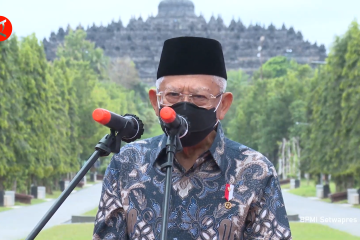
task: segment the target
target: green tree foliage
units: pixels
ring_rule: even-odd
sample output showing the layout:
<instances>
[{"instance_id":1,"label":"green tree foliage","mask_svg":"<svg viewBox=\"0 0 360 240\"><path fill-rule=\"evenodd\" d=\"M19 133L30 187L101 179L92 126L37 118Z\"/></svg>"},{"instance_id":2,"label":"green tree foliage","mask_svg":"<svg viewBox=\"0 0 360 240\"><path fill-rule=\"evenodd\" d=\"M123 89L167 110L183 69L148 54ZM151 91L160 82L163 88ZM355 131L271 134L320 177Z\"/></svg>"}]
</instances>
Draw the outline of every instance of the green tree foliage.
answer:
<instances>
[{"instance_id":1,"label":"green tree foliage","mask_svg":"<svg viewBox=\"0 0 360 240\"><path fill-rule=\"evenodd\" d=\"M2 153L0 159L0 190L6 188L10 188L9 182L15 180L17 173L21 171L21 167L18 166L18 158L24 157L22 150L22 148L29 148L24 140L24 126L21 121L23 104L22 99L23 91L21 87L20 75L16 68L19 64L19 50L17 37L14 36L6 41L0 42L0 152Z\"/></svg>"},{"instance_id":2,"label":"green tree foliage","mask_svg":"<svg viewBox=\"0 0 360 240\"><path fill-rule=\"evenodd\" d=\"M347 144L342 143L343 149L347 154L347 158L349 163L349 167L360 182L360 109L360 29L358 23L353 22L346 36L350 39L347 47L347 51L345 57L345 63L342 74L344 78L340 86L342 93L342 100L341 104L342 108L342 126L343 126L341 134Z\"/></svg>"},{"instance_id":3,"label":"green tree foliage","mask_svg":"<svg viewBox=\"0 0 360 240\"><path fill-rule=\"evenodd\" d=\"M116 84L117 88L111 86L114 85L105 84L113 88L108 90L108 94L112 91L116 95L122 95L122 103L126 103L128 109L121 109L117 112L121 114L129 113L136 114L145 124L145 130L142 139L148 138L154 136L159 135L163 133L158 123L158 120L150 103L148 99L148 92L150 88L144 83L140 81L135 65L129 58L119 58L110 62L108 70L110 81Z\"/></svg>"},{"instance_id":4,"label":"green tree foliage","mask_svg":"<svg viewBox=\"0 0 360 240\"><path fill-rule=\"evenodd\" d=\"M308 160L308 170L317 173L325 173L332 174L338 183L348 183L348 186L343 185L342 188L348 187L352 187L354 178L360 182L360 146L360 74L360 32L359 25L354 21L345 35L337 38L327 60L327 65L321 68L312 82L313 90L310 95L308 103L308 117L311 124L304 137L308 139L306 143L305 148Z\"/></svg>"},{"instance_id":5,"label":"green tree foliage","mask_svg":"<svg viewBox=\"0 0 360 240\"><path fill-rule=\"evenodd\" d=\"M304 66L288 60L284 57L276 57L263 64L263 79L259 79L259 72L255 73L253 81L250 84L245 81L238 81L238 93L234 94L234 104L237 108L234 117L226 127L230 137L233 139L260 151L267 155L272 161L276 162L278 151L278 141L282 141L282 138L288 138L294 134L299 134L295 126L296 122L303 122L303 115L305 115L304 104L307 86L311 75L311 67L304 65Z\"/></svg>"},{"instance_id":6,"label":"green tree foliage","mask_svg":"<svg viewBox=\"0 0 360 240\"><path fill-rule=\"evenodd\" d=\"M92 120L92 113L95 108L100 107L96 100L92 97L98 83L105 80L105 69L107 61L101 49L95 47L94 43L85 40L86 34L82 29L74 32L70 31L69 35L65 37L64 46L59 48L57 53L58 57L64 61L66 68L69 72L71 79L70 87L74 89L74 93L75 99L71 99L75 104L73 110L77 117L72 119L74 122L75 126L74 130L78 140L75 146L80 147L80 153L75 161L86 160L94 150L94 143L96 144L99 138L100 125Z\"/></svg>"},{"instance_id":7,"label":"green tree foliage","mask_svg":"<svg viewBox=\"0 0 360 240\"><path fill-rule=\"evenodd\" d=\"M134 89L134 87L140 83L140 79L136 70L134 62L128 57L124 58L117 58L109 62L108 68L108 74L111 81L117 83L118 85L128 89Z\"/></svg>"},{"instance_id":8,"label":"green tree foliage","mask_svg":"<svg viewBox=\"0 0 360 240\"><path fill-rule=\"evenodd\" d=\"M76 89L73 84L74 76L72 71L66 67L66 62L64 58L61 58L54 61L50 68L49 76L52 80L51 90L55 96L52 100L52 118L55 124L56 134L52 134L51 138L53 146L57 146L52 151L54 160L54 167L57 172L56 177L75 170L78 168L77 160L80 153L79 144L77 133L77 128L79 124L79 119L77 113L78 112L76 98Z\"/></svg>"},{"instance_id":9,"label":"green tree foliage","mask_svg":"<svg viewBox=\"0 0 360 240\"><path fill-rule=\"evenodd\" d=\"M66 173L75 172L79 169L80 159L86 159L94 150L94 146L98 141L108 130L92 120L92 113L95 108L100 107L107 108L115 112L133 112L136 108L134 102L128 103L130 99L134 97L134 91L126 91L120 86L109 83L106 72L107 60L100 49L96 49L93 44L85 40L86 35L82 30L68 34L64 46L59 49L58 59L51 63L46 62L43 47L34 35L25 38L18 44L16 36L0 44L1 61L0 68L1 119L0 124L0 148L3 154L0 159L0 188L16 188L21 191L27 191L31 183L45 184L56 181Z\"/></svg>"},{"instance_id":10,"label":"green tree foliage","mask_svg":"<svg viewBox=\"0 0 360 240\"><path fill-rule=\"evenodd\" d=\"M57 55L59 57L64 57L65 60L76 62L87 62L91 65L89 67L100 76L100 80L107 79L106 69L109 62L108 58L105 57L101 48L95 48L95 44L89 41L85 40L86 36L86 32L83 30L78 30L74 32L72 29L69 29L69 35L65 37L65 42L63 47L58 48Z\"/></svg>"},{"instance_id":11,"label":"green tree foliage","mask_svg":"<svg viewBox=\"0 0 360 240\"><path fill-rule=\"evenodd\" d=\"M54 169L51 163L51 154L52 148L50 144L50 136L54 131L54 125L51 116L51 100L53 96L51 91L49 91L49 80L47 76L48 64L46 60L44 51L42 46L38 44L38 41L34 35L24 38L21 43L19 68L21 72L21 84L23 88L23 115L22 120L25 125L25 140L28 144L29 148L25 155L26 157L21 159L23 168L28 169L29 174L37 178L49 177Z\"/></svg>"},{"instance_id":12,"label":"green tree foliage","mask_svg":"<svg viewBox=\"0 0 360 240\"><path fill-rule=\"evenodd\" d=\"M148 99L149 87L140 81L134 63L129 59L117 59L111 62L104 56L103 51L90 42L86 40L86 33L81 30L71 32L65 39L64 45L58 48L57 58L52 62L46 62L43 47L34 35L28 36L19 42L15 36L6 41L0 43L0 152L0 189L15 189L26 192L31 184L54 184L69 173L78 171L81 163L94 151L94 147L105 134L109 133L109 129L93 121L92 113L95 108L104 108L122 115L128 113L137 114L145 124L143 139L163 133ZM229 71L227 90L234 94L234 102L226 117L222 122L228 137L266 154L276 164L278 156L279 143L284 139L300 139L302 170L315 174L322 173L332 174L340 187L345 188L360 182L360 31L359 26L355 21L344 36L337 38L325 65L314 72L308 65L301 65L280 56L270 59L251 77L240 71ZM107 161L105 161L99 172L105 170Z\"/></svg>"},{"instance_id":13,"label":"green tree foliage","mask_svg":"<svg viewBox=\"0 0 360 240\"><path fill-rule=\"evenodd\" d=\"M232 92L233 96L234 97L233 102L225 117L222 121L222 124L224 128L225 134L229 135L232 131L229 127L231 121L235 121L231 127L233 127L236 122L236 121L235 117L238 104L242 101L239 100L244 98L245 90L248 86L250 81L250 76L249 76L242 71L241 70L237 71L232 70L226 73L228 77L227 82L227 87L226 91L228 92Z\"/></svg>"}]
</instances>

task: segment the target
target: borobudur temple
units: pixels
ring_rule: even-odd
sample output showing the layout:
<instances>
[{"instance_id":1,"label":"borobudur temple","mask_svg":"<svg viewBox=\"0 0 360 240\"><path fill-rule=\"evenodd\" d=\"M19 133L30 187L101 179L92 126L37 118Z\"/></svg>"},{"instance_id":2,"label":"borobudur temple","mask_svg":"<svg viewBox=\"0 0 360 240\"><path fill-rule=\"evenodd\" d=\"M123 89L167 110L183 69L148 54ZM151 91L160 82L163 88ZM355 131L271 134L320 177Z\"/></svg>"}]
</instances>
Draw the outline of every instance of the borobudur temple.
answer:
<instances>
[{"instance_id":1,"label":"borobudur temple","mask_svg":"<svg viewBox=\"0 0 360 240\"><path fill-rule=\"evenodd\" d=\"M222 43L227 69L241 69L250 74L259 68L261 63L274 56L283 55L290 57L300 63L308 63L324 61L326 54L324 45L313 44L304 40L301 32L295 32L291 26L288 30L284 24L281 29L276 29L272 24L266 28L257 24L246 27L241 21L232 20L229 26L225 25L221 17L212 17L208 23L202 15L196 16L193 2L189 0L164 0L159 3L157 15L148 17L145 21L141 18L130 20L127 26L123 26L122 21L112 22L106 26L91 26L86 29L88 40L95 42L96 46L102 48L105 54L111 58L130 57L135 64L141 78L144 82L153 83L155 78L163 43L166 39L181 36L196 36L216 39ZM57 46L62 43L69 29L60 28L57 33L52 32L50 38L43 41L47 59L51 61L56 57ZM259 45L262 45L260 59L259 55Z\"/></svg>"}]
</instances>

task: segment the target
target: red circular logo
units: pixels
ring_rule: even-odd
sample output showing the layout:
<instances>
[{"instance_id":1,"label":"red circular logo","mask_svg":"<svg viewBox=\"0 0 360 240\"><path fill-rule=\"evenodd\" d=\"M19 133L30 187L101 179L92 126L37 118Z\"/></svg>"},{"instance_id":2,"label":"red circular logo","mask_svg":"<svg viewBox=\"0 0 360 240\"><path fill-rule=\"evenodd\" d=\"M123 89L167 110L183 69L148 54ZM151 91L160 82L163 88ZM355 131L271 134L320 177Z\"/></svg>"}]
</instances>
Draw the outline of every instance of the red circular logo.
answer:
<instances>
[{"instance_id":1,"label":"red circular logo","mask_svg":"<svg viewBox=\"0 0 360 240\"><path fill-rule=\"evenodd\" d=\"M0 41L4 41L7 40L10 36L12 32L12 25L9 19L3 16L0 16Z\"/></svg>"}]
</instances>

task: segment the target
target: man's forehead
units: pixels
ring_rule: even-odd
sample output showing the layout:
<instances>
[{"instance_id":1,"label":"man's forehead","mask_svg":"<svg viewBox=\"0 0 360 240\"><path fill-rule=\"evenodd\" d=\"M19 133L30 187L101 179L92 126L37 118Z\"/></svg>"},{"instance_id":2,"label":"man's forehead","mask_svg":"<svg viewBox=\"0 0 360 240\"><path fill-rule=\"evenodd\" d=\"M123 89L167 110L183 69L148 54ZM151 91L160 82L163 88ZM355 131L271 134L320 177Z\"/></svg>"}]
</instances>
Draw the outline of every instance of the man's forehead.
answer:
<instances>
[{"instance_id":1,"label":"man's forehead","mask_svg":"<svg viewBox=\"0 0 360 240\"><path fill-rule=\"evenodd\" d=\"M187 88L198 91L204 90L209 91L215 88L218 88L217 84L214 80L213 76L207 75L186 75L182 76L172 76L164 77L164 79L161 83L160 86L161 89L168 89L181 90L185 88Z\"/></svg>"}]
</instances>

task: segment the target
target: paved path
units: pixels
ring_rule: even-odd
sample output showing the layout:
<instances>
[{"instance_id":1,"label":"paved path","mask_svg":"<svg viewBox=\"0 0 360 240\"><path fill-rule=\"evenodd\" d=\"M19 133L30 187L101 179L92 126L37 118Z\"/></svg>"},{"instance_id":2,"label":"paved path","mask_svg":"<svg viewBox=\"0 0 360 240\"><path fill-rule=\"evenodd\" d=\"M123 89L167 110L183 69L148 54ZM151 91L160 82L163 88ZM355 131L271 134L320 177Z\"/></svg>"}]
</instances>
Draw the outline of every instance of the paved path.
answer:
<instances>
[{"instance_id":1,"label":"paved path","mask_svg":"<svg viewBox=\"0 0 360 240\"><path fill-rule=\"evenodd\" d=\"M360 209L354 208L349 206L345 204L333 204L314 199L302 197L283 191L283 195L286 209L289 214L299 214L300 221L312 223L320 223L339 230L344 231L356 236L360 236ZM342 219L347 220L347 222L341 223ZM351 218L354 222L349 222Z\"/></svg>"},{"instance_id":2,"label":"paved path","mask_svg":"<svg viewBox=\"0 0 360 240\"><path fill-rule=\"evenodd\" d=\"M54 200L51 201L8 211L0 212L0 240L17 240L26 237L41 219L54 202ZM44 228L48 228L65 222L71 219L71 215L77 215L92 210L99 204L102 183L98 183L93 186L86 188L74 193L72 193L54 215Z\"/></svg>"}]
</instances>

